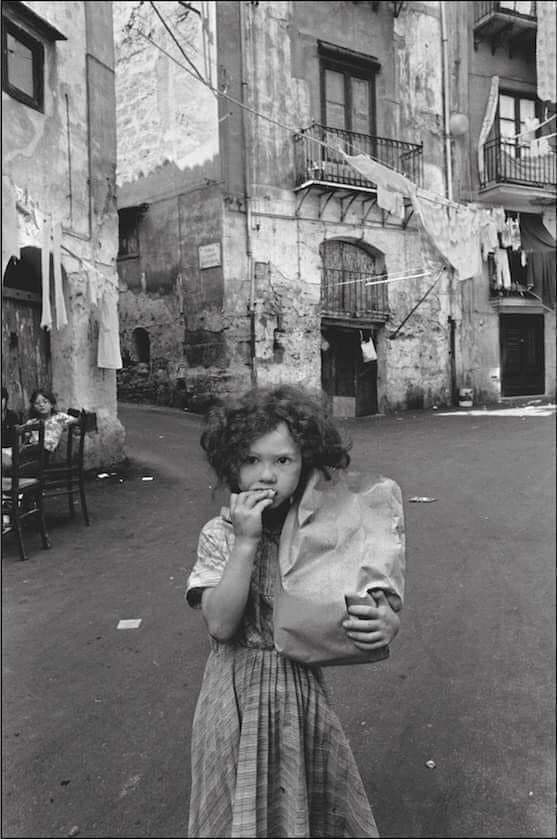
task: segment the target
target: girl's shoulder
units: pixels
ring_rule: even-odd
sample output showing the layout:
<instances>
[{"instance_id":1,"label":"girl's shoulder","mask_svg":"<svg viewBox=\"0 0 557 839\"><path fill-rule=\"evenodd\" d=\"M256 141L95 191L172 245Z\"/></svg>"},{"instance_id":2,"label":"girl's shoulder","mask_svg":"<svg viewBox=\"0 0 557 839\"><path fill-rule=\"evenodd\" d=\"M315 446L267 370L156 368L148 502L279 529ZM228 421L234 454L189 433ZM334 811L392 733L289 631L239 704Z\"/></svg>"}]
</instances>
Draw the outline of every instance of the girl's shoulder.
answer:
<instances>
[{"instance_id":1,"label":"girl's shoulder","mask_svg":"<svg viewBox=\"0 0 557 839\"><path fill-rule=\"evenodd\" d=\"M209 541L224 546L229 546L234 537L234 531L230 516L229 508L222 507L219 515L212 518L202 527L200 535L200 541Z\"/></svg>"}]
</instances>

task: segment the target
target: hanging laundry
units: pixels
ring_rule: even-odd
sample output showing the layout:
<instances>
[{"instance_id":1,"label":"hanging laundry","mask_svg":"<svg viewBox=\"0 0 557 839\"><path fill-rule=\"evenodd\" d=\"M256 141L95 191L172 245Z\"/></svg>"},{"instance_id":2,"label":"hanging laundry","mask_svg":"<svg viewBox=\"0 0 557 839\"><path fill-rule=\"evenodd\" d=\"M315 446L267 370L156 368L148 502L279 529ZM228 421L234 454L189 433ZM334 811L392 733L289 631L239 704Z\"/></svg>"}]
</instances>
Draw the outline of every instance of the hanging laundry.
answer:
<instances>
[{"instance_id":1,"label":"hanging laundry","mask_svg":"<svg viewBox=\"0 0 557 839\"><path fill-rule=\"evenodd\" d=\"M521 262L521 266L524 267L527 265L527 254L525 250L521 250L520 255Z\"/></svg>"},{"instance_id":2,"label":"hanging laundry","mask_svg":"<svg viewBox=\"0 0 557 839\"><path fill-rule=\"evenodd\" d=\"M496 275L496 284L498 288L509 289L511 288L511 278L508 254L507 250L502 248L497 248L494 252Z\"/></svg>"},{"instance_id":3,"label":"hanging laundry","mask_svg":"<svg viewBox=\"0 0 557 839\"><path fill-rule=\"evenodd\" d=\"M500 233L504 230L506 223L506 216L505 211L503 207L496 207L489 210L492 220L495 224L497 232Z\"/></svg>"},{"instance_id":4,"label":"hanging laundry","mask_svg":"<svg viewBox=\"0 0 557 839\"><path fill-rule=\"evenodd\" d=\"M487 261L489 253L494 253L499 246L499 242L496 224L490 213L484 215L480 223L480 232L479 230L482 257L484 261Z\"/></svg>"},{"instance_id":5,"label":"hanging laundry","mask_svg":"<svg viewBox=\"0 0 557 839\"><path fill-rule=\"evenodd\" d=\"M48 331L52 330L52 314L50 300L50 258L52 242L52 227L51 218L48 216L43 219L42 235L41 254L41 280L42 302L41 317L40 326Z\"/></svg>"},{"instance_id":6,"label":"hanging laundry","mask_svg":"<svg viewBox=\"0 0 557 839\"><path fill-rule=\"evenodd\" d=\"M56 316L56 328L59 330L66 326L68 322L64 298L62 272L61 255L61 240L62 236L61 223L53 223L52 242L52 247L54 283L54 296Z\"/></svg>"},{"instance_id":7,"label":"hanging laundry","mask_svg":"<svg viewBox=\"0 0 557 839\"><path fill-rule=\"evenodd\" d=\"M506 220L504 228L500 235L501 245L502 247L506 248L511 246L512 236L511 230L510 219Z\"/></svg>"},{"instance_id":8,"label":"hanging laundry","mask_svg":"<svg viewBox=\"0 0 557 839\"><path fill-rule=\"evenodd\" d=\"M107 285L104 291L100 308L98 345L97 356L97 364L98 368L115 369L122 369L122 362L120 348L119 326L117 305L118 297L117 288Z\"/></svg>"},{"instance_id":9,"label":"hanging laundry","mask_svg":"<svg viewBox=\"0 0 557 839\"><path fill-rule=\"evenodd\" d=\"M400 218L404 218L404 209L403 198L401 194L381 186L377 186L377 204L379 207Z\"/></svg>"},{"instance_id":10,"label":"hanging laundry","mask_svg":"<svg viewBox=\"0 0 557 839\"><path fill-rule=\"evenodd\" d=\"M19 256L18 237L18 225L15 196L15 191L11 182L7 176L2 176L2 280L10 259L15 256Z\"/></svg>"},{"instance_id":11,"label":"hanging laundry","mask_svg":"<svg viewBox=\"0 0 557 839\"><path fill-rule=\"evenodd\" d=\"M511 246L514 251L520 250L521 246L521 241L520 224L519 219L513 219L509 219L510 225L510 232Z\"/></svg>"},{"instance_id":12,"label":"hanging laundry","mask_svg":"<svg viewBox=\"0 0 557 839\"><path fill-rule=\"evenodd\" d=\"M15 188L18 231L18 252L24 247L30 246L40 248L42 243L41 232L41 227L36 207L25 191L18 187Z\"/></svg>"}]
</instances>

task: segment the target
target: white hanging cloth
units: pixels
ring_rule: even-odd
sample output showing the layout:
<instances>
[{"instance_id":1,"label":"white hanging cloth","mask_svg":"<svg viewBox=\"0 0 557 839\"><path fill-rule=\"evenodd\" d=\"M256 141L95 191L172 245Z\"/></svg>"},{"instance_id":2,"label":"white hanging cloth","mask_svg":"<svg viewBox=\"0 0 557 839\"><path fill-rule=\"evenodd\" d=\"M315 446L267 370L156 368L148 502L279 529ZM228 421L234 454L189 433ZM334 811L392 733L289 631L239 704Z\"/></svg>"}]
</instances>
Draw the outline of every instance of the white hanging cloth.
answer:
<instances>
[{"instance_id":1,"label":"white hanging cloth","mask_svg":"<svg viewBox=\"0 0 557 839\"><path fill-rule=\"evenodd\" d=\"M499 77L495 74L491 80L491 85L487 103L486 110L483 121L478 142L478 164L480 179L483 182L484 170L484 146L492 127L497 109L499 94Z\"/></svg>"},{"instance_id":2,"label":"white hanging cloth","mask_svg":"<svg viewBox=\"0 0 557 839\"><path fill-rule=\"evenodd\" d=\"M122 363L120 347L118 311L117 309L118 293L116 288L109 284L105 286L100 308L99 319L99 331L97 357L97 364L98 368L115 369L122 369Z\"/></svg>"},{"instance_id":3,"label":"white hanging cloth","mask_svg":"<svg viewBox=\"0 0 557 839\"><path fill-rule=\"evenodd\" d=\"M62 239L61 222L53 224L52 243L52 251L54 267L54 288L56 319L56 328L59 330L66 326L68 322L63 291L61 256L61 237Z\"/></svg>"},{"instance_id":4,"label":"white hanging cloth","mask_svg":"<svg viewBox=\"0 0 557 839\"><path fill-rule=\"evenodd\" d=\"M52 238L52 224L51 219L48 215L43 221L42 235L41 256L41 280L42 300L41 319L40 326L48 331L52 330L53 321L50 300L50 258Z\"/></svg>"}]
</instances>

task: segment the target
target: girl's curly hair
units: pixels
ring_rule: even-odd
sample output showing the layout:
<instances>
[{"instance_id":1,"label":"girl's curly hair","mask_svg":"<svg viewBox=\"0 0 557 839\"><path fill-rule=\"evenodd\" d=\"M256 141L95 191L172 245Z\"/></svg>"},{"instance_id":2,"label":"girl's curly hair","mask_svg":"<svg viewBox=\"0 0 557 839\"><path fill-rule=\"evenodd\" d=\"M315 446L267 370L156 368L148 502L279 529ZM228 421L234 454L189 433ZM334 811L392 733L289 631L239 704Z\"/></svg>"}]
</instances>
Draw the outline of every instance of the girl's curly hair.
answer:
<instances>
[{"instance_id":1,"label":"girl's curly hair","mask_svg":"<svg viewBox=\"0 0 557 839\"><path fill-rule=\"evenodd\" d=\"M349 451L350 443L342 439L340 433L329 417L322 398L307 391L298 386L283 385L275 388L267 387L252 388L239 398L214 407L208 412L200 443L221 484L226 484L233 490L237 489L239 470L254 440L274 430L280 423L285 423L300 449L303 467L302 481L312 468L320 469L327 477L330 468L346 468L350 462Z\"/></svg>"}]
</instances>

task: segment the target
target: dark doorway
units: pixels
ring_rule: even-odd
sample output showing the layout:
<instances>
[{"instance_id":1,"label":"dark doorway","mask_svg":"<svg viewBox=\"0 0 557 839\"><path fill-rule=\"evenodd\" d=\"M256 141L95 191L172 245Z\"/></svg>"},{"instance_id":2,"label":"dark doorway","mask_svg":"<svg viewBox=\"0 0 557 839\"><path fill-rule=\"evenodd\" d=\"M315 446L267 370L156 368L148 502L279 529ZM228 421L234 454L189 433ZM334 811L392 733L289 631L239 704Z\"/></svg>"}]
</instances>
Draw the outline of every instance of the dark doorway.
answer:
<instances>
[{"instance_id":1,"label":"dark doorway","mask_svg":"<svg viewBox=\"0 0 557 839\"><path fill-rule=\"evenodd\" d=\"M322 389L328 394L332 409L336 415L349 416L365 416L377 413L377 361L363 362L361 347L362 330L358 329L329 326L322 329ZM371 330L364 330L364 337L374 336Z\"/></svg>"},{"instance_id":2,"label":"dark doorway","mask_svg":"<svg viewBox=\"0 0 557 839\"><path fill-rule=\"evenodd\" d=\"M503 397L544 394L545 390L544 341L544 315L505 314L500 316L500 342L502 393Z\"/></svg>"}]
</instances>

